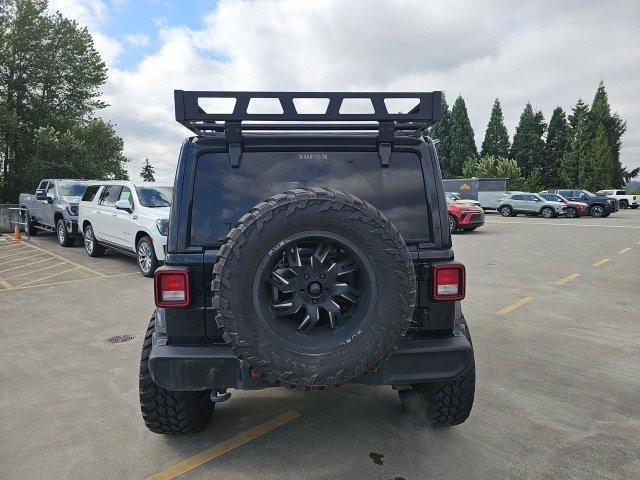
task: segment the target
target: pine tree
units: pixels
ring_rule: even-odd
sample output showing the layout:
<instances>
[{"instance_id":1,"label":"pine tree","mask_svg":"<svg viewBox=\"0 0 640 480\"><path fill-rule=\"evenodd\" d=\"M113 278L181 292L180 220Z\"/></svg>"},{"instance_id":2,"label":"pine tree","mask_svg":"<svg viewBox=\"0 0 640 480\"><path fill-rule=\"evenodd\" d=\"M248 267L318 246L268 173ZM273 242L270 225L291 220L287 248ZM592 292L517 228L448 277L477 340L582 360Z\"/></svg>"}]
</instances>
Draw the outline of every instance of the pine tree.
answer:
<instances>
[{"instance_id":1,"label":"pine tree","mask_svg":"<svg viewBox=\"0 0 640 480\"><path fill-rule=\"evenodd\" d=\"M586 174L586 159L588 143L586 121L589 110L589 106L581 99L579 99L568 117L568 131L569 141L568 150L562 158L561 174L565 185L569 188L577 188L582 184L582 180Z\"/></svg>"},{"instance_id":2,"label":"pine tree","mask_svg":"<svg viewBox=\"0 0 640 480\"><path fill-rule=\"evenodd\" d=\"M596 92L589 112L586 121L586 128L588 137L590 142L594 142L598 127L602 125L612 156L611 163L611 171L609 177L611 184L602 188L618 188L622 187L624 183L623 174L623 168L620 161L621 142L621 138L626 130L626 122L621 119L618 114L612 114L608 100L608 96L603 82L601 81Z\"/></svg>"},{"instance_id":3,"label":"pine tree","mask_svg":"<svg viewBox=\"0 0 640 480\"><path fill-rule=\"evenodd\" d=\"M588 170L588 175L584 181L585 188L592 191L608 188L612 183L616 174L616 166L611 147L608 142L605 126L601 124L596 129L594 137L590 145L587 158Z\"/></svg>"},{"instance_id":4,"label":"pine tree","mask_svg":"<svg viewBox=\"0 0 640 480\"><path fill-rule=\"evenodd\" d=\"M154 182L155 180L155 176L154 178L155 171L153 167L150 163L148 158L145 157L145 161L143 165L143 167L141 171L140 176L143 180L149 182Z\"/></svg>"},{"instance_id":5,"label":"pine tree","mask_svg":"<svg viewBox=\"0 0 640 480\"><path fill-rule=\"evenodd\" d=\"M542 183L549 187L561 187L565 186L563 181L562 172L562 161L564 156L569 150L569 133L567 120L564 110L558 105L553 112L549 125L544 151L544 156L541 174Z\"/></svg>"},{"instance_id":6,"label":"pine tree","mask_svg":"<svg viewBox=\"0 0 640 480\"><path fill-rule=\"evenodd\" d=\"M504 119L501 105L498 99L496 98L493 105L489 122L485 134L481 149L481 156L490 155L488 156L506 157L508 156L510 145L508 133L504 123Z\"/></svg>"},{"instance_id":7,"label":"pine tree","mask_svg":"<svg viewBox=\"0 0 640 480\"><path fill-rule=\"evenodd\" d=\"M432 139L437 140L436 149L443 177L447 177L450 176L450 165L451 143L450 135L451 123L451 112L446 101L445 95L443 91L442 96L442 117L440 121L434 125L428 130L428 134Z\"/></svg>"},{"instance_id":8,"label":"pine tree","mask_svg":"<svg viewBox=\"0 0 640 480\"><path fill-rule=\"evenodd\" d=\"M510 151L510 157L516 161L521 169L524 176L527 177L534 171L540 172L543 161L544 153L544 141L542 138L546 128L543 115L540 111L534 113L531 103L527 103L520 118Z\"/></svg>"},{"instance_id":9,"label":"pine tree","mask_svg":"<svg viewBox=\"0 0 640 480\"><path fill-rule=\"evenodd\" d=\"M461 176L463 167L466 161L477 158L478 156L477 148L475 143L474 134L468 115L466 106L463 98L459 95L452 108L451 119L451 143L450 166L450 177L456 177Z\"/></svg>"}]
</instances>

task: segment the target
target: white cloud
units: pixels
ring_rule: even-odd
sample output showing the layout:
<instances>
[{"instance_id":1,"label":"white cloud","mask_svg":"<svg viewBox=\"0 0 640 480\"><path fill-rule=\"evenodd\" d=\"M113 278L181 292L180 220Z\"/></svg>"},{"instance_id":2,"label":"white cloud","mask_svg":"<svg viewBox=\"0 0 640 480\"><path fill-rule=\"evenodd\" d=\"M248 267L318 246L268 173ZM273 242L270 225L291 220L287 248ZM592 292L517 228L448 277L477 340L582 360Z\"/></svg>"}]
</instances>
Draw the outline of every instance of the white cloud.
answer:
<instances>
[{"instance_id":1,"label":"white cloud","mask_svg":"<svg viewBox=\"0 0 640 480\"><path fill-rule=\"evenodd\" d=\"M125 141L126 153L134 159L129 169L135 176L147 155L163 180L172 179L181 139L190 133L173 120L173 89L226 90L445 90L450 104L459 93L464 96L480 146L494 97L500 97L511 136L526 101L544 111L547 121L556 104L568 111L579 96L590 102L599 81L604 78L613 108L628 120L628 132L623 138L623 161L632 167L640 164L640 103L637 93L640 70L640 31L636 25L640 15L637 2L617 2L615 9L605 2L576 1L523 3L514 1L447 2L438 1L408 3L399 1L253 2L223 1L204 18L201 29L172 26L169 18L158 22L160 48L149 54L131 72L112 68L104 94L110 106L102 115L115 122ZM85 9L102 2L85 0ZM99 50L117 52L114 45Z\"/></svg>"},{"instance_id":2,"label":"white cloud","mask_svg":"<svg viewBox=\"0 0 640 480\"><path fill-rule=\"evenodd\" d=\"M150 39L148 35L140 33L130 34L124 36L125 41L131 45L137 47L145 47L149 45Z\"/></svg>"}]
</instances>

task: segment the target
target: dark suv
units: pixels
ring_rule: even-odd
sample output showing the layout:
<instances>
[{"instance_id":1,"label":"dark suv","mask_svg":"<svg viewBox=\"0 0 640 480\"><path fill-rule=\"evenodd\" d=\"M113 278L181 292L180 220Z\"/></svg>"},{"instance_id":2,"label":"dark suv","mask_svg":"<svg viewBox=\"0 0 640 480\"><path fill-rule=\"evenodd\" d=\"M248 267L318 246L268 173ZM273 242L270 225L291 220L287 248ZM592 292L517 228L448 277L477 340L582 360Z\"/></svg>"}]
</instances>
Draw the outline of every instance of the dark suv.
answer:
<instances>
[{"instance_id":1,"label":"dark suv","mask_svg":"<svg viewBox=\"0 0 640 480\"><path fill-rule=\"evenodd\" d=\"M475 368L472 344L460 303L465 294L465 268L454 260L441 175L434 144L421 133L441 117L441 93L329 93L199 92L175 91L176 119L196 134L183 143L177 168L165 264L155 274L156 311L147 328L140 363L140 403L146 426L155 433L189 433L205 428L216 403L229 399L228 389L259 389L278 386L313 390L353 383L391 386L398 391L403 408L427 425L457 425L467 420L474 400ZM236 106L226 113L205 112L203 104L210 98L232 100ZM419 103L405 114L387 112L388 99L414 99ZM253 100L267 98L277 103L279 113L248 113ZM299 113L297 101L325 100L325 110L319 113ZM344 99L368 102L372 113L344 113Z\"/></svg>"},{"instance_id":2,"label":"dark suv","mask_svg":"<svg viewBox=\"0 0 640 480\"><path fill-rule=\"evenodd\" d=\"M552 193L561 195L568 200L572 202L578 202L587 203L589 210L589 214L593 217L606 217L619 209L618 202L612 198L596 196L596 195L586 190L574 189L551 189L545 190L540 194Z\"/></svg>"}]
</instances>

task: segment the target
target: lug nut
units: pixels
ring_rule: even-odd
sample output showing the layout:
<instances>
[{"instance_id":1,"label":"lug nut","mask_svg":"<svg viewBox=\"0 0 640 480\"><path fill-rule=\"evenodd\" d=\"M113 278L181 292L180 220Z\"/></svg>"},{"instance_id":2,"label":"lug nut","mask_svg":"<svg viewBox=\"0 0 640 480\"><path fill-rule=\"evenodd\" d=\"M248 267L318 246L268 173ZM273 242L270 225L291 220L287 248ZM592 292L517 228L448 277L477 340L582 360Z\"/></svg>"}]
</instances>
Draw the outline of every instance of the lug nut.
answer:
<instances>
[{"instance_id":1,"label":"lug nut","mask_svg":"<svg viewBox=\"0 0 640 480\"><path fill-rule=\"evenodd\" d=\"M313 299L313 303L316 304L317 304L318 300L317 299Z\"/></svg>"},{"instance_id":2,"label":"lug nut","mask_svg":"<svg viewBox=\"0 0 640 480\"><path fill-rule=\"evenodd\" d=\"M325 273L324 275L323 273L321 276L322 279L325 279L326 277Z\"/></svg>"}]
</instances>

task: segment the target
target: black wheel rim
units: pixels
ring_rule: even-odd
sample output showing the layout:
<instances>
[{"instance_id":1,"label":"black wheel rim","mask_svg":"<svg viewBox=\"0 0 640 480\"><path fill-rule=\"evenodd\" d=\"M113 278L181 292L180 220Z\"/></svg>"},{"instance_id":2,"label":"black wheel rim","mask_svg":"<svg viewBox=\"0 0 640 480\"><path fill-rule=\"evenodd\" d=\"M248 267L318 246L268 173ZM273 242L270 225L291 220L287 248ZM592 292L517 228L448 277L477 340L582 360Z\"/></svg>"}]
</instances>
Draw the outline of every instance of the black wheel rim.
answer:
<instances>
[{"instance_id":1,"label":"black wheel rim","mask_svg":"<svg viewBox=\"0 0 640 480\"><path fill-rule=\"evenodd\" d=\"M342 348L355 340L366 328L372 317L377 297L377 284L373 267L369 259L359 247L341 235L325 231L308 231L289 236L270 249L258 266L253 284L253 298L258 320L278 343L293 351L308 353L325 353Z\"/></svg>"}]
</instances>

